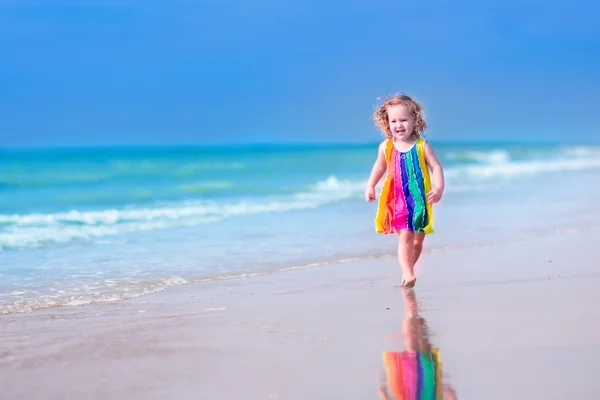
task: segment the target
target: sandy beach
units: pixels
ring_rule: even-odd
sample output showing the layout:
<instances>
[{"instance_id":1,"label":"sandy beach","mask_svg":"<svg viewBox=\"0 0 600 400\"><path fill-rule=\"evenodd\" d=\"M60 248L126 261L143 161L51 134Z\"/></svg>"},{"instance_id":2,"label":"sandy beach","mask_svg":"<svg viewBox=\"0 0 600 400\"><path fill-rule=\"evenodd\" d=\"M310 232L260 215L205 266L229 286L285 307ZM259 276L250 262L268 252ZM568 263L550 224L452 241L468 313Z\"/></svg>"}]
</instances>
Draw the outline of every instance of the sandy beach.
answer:
<instances>
[{"instance_id":1,"label":"sandy beach","mask_svg":"<svg viewBox=\"0 0 600 400\"><path fill-rule=\"evenodd\" d=\"M405 345L403 326L407 293L398 287L399 271L394 258L377 258L252 278L190 285L153 295L118 303L46 310L0 317L0 377L3 399L239 399L378 399L378 390L385 382L382 354L386 351L401 351ZM597 286L600 281L598 266L600 229L559 233L517 242L425 254L417 268L419 280L413 294L418 314L430 334L424 339L441 352L444 387L454 390L457 399L553 399L596 398L600 385L594 378L594 368L600 356L600 312Z\"/></svg>"}]
</instances>

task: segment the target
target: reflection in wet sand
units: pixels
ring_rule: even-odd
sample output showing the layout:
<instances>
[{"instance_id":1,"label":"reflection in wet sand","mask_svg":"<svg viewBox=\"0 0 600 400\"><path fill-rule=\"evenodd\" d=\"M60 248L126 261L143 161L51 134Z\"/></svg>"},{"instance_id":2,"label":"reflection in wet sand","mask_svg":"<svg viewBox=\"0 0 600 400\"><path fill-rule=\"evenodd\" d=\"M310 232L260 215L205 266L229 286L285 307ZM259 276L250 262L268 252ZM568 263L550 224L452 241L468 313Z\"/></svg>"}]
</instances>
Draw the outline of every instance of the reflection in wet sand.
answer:
<instances>
[{"instance_id":1,"label":"reflection in wet sand","mask_svg":"<svg viewBox=\"0 0 600 400\"><path fill-rule=\"evenodd\" d=\"M442 365L440 351L430 343L427 323L425 319L419 316L415 292L413 289L403 289L405 312L402 324L402 332L404 351L383 351L383 362L386 376L385 381L379 388L379 395L382 400L457 400L456 393L451 387L442 383Z\"/></svg>"}]
</instances>

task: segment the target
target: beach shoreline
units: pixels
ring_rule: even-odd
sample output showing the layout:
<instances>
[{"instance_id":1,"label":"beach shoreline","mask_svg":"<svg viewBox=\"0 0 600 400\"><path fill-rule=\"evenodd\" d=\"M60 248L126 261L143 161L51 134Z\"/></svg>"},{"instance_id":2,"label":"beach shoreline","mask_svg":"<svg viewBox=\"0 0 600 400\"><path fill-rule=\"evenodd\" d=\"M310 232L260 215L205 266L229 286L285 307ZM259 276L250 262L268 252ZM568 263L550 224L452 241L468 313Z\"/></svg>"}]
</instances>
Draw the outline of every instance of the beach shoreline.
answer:
<instances>
[{"instance_id":1,"label":"beach shoreline","mask_svg":"<svg viewBox=\"0 0 600 400\"><path fill-rule=\"evenodd\" d=\"M374 398L382 377L381 352L402 349L403 290L398 287L401 272L392 257L357 261L252 278L187 285L151 295L115 303L42 310L26 314L0 316L3 327L0 340L0 379L6 398L51 399L80 397L121 399L198 398L234 399L242 395L249 399ZM596 287L600 281L597 265L600 230L594 228L584 232L572 232L508 243L425 254L417 269L418 281L415 293L421 316L428 322L432 344L440 349L444 381L455 389L459 399L534 398L562 399L595 395L600 387L592 378L594 362L600 355L600 338L594 334L600 326Z\"/></svg>"},{"instance_id":2,"label":"beach shoreline","mask_svg":"<svg viewBox=\"0 0 600 400\"><path fill-rule=\"evenodd\" d=\"M193 276L171 276L157 277L151 280L149 285L138 290L102 294L95 298L73 296L55 299L51 297L45 299L27 298L12 303L8 302L0 303L0 317L6 315L39 313L45 310L51 313L55 312L60 313L59 309L88 306L112 304L155 295L165 291L177 290L182 287L240 280L251 280L266 276L292 273L296 271L309 270L317 268L329 268L341 264L373 261L383 259L395 258L395 250L385 250L381 247L381 251L357 253L353 255L332 255L328 258L318 257L305 257L304 263L300 262L296 263L290 261L286 264L272 267L268 269L253 267L246 272ZM475 235L459 235L460 239L448 235L447 229L442 229L442 233L436 233L427 239L422 255L465 250L483 247L491 247L511 244L531 240L535 240L562 234L584 233L600 229L600 223L590 223L586 227L578 223L569 225L561 224L553 228L548 227L527 233L521 232L510 237L506 236L488 237L482 240ZM394 235L377 235L381 236L390 236L382 239L393 247L395 239Z\"/></svg>"}]
</instances>

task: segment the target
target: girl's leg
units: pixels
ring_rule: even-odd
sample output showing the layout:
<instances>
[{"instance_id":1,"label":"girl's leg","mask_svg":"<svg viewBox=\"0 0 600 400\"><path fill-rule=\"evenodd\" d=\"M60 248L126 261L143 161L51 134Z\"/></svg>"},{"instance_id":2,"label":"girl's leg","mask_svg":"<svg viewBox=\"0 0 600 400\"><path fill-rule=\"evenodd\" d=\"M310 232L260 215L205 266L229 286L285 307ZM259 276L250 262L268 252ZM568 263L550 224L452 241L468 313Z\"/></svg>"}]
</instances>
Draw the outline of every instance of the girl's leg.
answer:
<instances>
[{"instance_id":1,"label":"girl's leg","mask_svg":"<svg viewBox=\"0 0 600 400\"><path fill-rule=\"evenodd\" d=\"M416 277L414 275L414 242L415 236L414 232L406 230L398 230L398 258L402 271L402 285L406 287L413 287L416 281Z\"/></svg>"},{"instance_id":2,"label":"girl's leg","mask_svg":"<svg viewBox=\"0 0 600 400\"><path fill-rule=\"evenodd\" d=\"M421 232L419 233L415 233L414 237L413 248L414 260L414 264L416 264L421 254L423 246L423 243L425 239L425 233Z\"/></svg>"},{"instance_id":3,"label":"girl's leg","mask_svg":"<svg viewBox=\"0 0 600 400\"><path fill-rule=\"evenodd\" d=\"M402 290L404 299L404 316L402 325L403 329L404 351L411 352L419 352L418 345L417 329L416 324L418 313L415 294L413 290L405 289Z\"/></svg>"}]
</instances>

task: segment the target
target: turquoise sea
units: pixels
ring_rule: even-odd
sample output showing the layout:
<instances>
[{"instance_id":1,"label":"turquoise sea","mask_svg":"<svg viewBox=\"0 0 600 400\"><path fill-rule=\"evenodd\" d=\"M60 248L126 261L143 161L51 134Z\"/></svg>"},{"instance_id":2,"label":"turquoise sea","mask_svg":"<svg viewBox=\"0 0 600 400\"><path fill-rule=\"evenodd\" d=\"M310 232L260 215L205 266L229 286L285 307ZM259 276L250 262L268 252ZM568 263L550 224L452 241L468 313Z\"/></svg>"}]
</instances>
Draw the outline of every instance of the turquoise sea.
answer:
<instances>
[{"instance_id":1,"label":"turquoise sea","mask_svg":"<svg viewBox=\"0 0 600 400\"><path fill-rule=\"evenodd\" d=\"M364 186L377 152L375 145L291 145L220 147L115 148L18 150L0 150L0 314L31 311L35 309L122 300L189 283L217 279L233 279L299 268L323 266L348 259L394 254L394 237L374 234L373 223L376 204L363 201ZM447 190L444 199L435 209L435 233L426 243L427 250L434 251L548 234L565 229L582 229L599 220L593 192L600 179L600 145L577 146L512 143L432 143L446 170Z\"/></svg>"}]
</instances>

